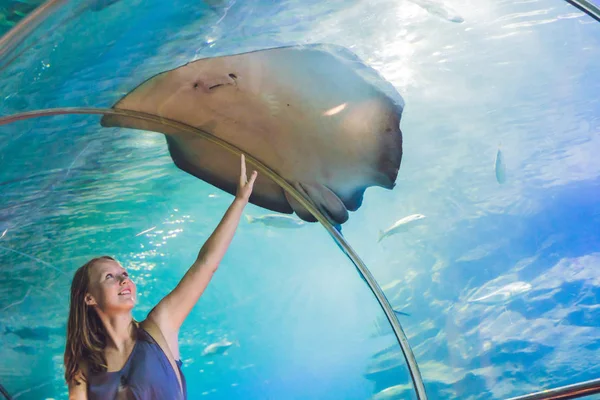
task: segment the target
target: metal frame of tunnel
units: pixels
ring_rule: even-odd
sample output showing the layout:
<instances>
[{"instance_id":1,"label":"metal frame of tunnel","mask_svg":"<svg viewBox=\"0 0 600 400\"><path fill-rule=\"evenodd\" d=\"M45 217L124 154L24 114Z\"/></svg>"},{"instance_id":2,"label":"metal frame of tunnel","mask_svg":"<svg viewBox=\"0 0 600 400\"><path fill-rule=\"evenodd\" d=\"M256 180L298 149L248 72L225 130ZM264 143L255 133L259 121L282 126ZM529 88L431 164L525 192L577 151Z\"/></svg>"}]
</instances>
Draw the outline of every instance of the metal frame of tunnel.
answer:
<instances>
[{"instance_id":1,"label":"metal frame of tunnel","mask_svg":"<svg viewBox=\"0 0 600 400\"><path fill-rule=\"evenodd\" d=\"M599 7L587 0L564 0L585 13L592 18L599 22L600 22L600 7Z\"/></svg>"},{"instance_id":2,"label":"metal frame of tunnel","mask_svg":"<svg viewBox=\"0 0 600 400\"><path fill-rule=\"evenodd\" d=\"M353 263L379 302L394 331L404 355L411 377L418 400L427 400L424 384L415 358L406 336L392 308L380 287L364 263L345 239L329 222L311 202L279 176L257 160L247 154L247 161L276 182L312 214L325 228L339 246ZM64 108L22 113L4 117L0 117L0 126L20 120L45 116L68 114L116 114L149 120L198 134L204 138L236 154L241 154L241 150L203 131L178 122L147 114L110 109L78 108ZM30 32L42 23L64 5L69 3L69 0L48 0L9 31L0 40L0 65L5 62L12 51L27 37ZM511 398L506 400L560 400L580 398L600 393L600 378L570 385L558 387ZM587 0L564 0L584 13L600 23L600 8ZM10 400L10 396L0 384L0 393ZM8 63L12 63L14 59L9 59Z\"/></svg>"}]
</instances>

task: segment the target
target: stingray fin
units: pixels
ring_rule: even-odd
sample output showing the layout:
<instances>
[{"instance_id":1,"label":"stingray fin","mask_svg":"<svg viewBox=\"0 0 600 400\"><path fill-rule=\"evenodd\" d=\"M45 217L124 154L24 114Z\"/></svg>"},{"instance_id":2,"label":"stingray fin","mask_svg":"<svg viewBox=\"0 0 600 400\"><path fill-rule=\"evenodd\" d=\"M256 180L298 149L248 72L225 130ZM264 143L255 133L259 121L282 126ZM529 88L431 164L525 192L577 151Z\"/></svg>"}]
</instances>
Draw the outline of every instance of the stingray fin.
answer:
<instances>
[{"instance_id":1,"label":"stingray fin","mask_svg":"<svg viewBox=\"0 0 600 400\"><path fill-rule=\"evenodd\" d=\"M348 220L349 216L348 211L346 207L339 197L335 193L325 186L321 184L313 183L309 184L305 183L300 183L300 185L317 206L322 213L330 219L333 225L342 224Z\"/></svg>"},{"instance_id":2,"label":"stingray fin","mask_svg":"<svg viewBox=\"0 0 600 400\"><path fill-rule=\"evenodd\" d=\"M285 196L288 202L292 208L299 218L307 222L317 222L317 219L307 210L293 197L286 192L285 191ZM306 194L302 188L298 188L297 185L293 185L302 193L306 195Z\"/></svg>"},{"instance_id":3,"label":"stingray fin","mask_svg":"<svg viewBox=\"0 0 600 400\"><path fill-rule=\"evenodd\" d=\"M162 133L166 135L177 134L178 131L169 125L165 125L152 121L144 120L122 115L114 115L106 114L101 119L99 124L103 127L110 128L114 127L135 129L138 130L149 131Z\"/></svg>"},{"instance_id":4,"label":"stingray fin","mask_svg":"<svg viewBox=\"0 0 600 400\"><path fill-rule=\"evenodd\" d=\"M316 44L303 45L302 47L316 51L322 51L330 54L341 60L347 65L351 65L354 72L371 84L391 99L397 107L397 111L401 115L405 107L405 102L403 98L398 92L396 88L375 69L367 64L359 57L349 49L342 46L331 43L314 43Z\"/></svg>"},{"instance_id":5,"label":"stingray fin","mask_svg":"<svg viewBox=\"0 0 600 400\"><path fill-rule=\"evenodd\" d=\"M354 211L358 210L361 206L363 202L365 188L360 188L353 193L349 196L340 196L341 199L346 207L348 211Z\"/></svg>"},{"instance_id":6,"label":"stingray fin","mask_svg":"<svg viewBox=\"0 0 600 400\"><path fill-rule=\"evenodd\" d=\"M333 225L340 225L347 221L349 217L348 211L345 205L335 193L325 186L317 183L300 183L296 182L293 186L311 200L315 205ZM286 197L292 208L300 218L308 222L316 222L316 218L291 196L286 193Z\"/></svg>"}]
</instances>

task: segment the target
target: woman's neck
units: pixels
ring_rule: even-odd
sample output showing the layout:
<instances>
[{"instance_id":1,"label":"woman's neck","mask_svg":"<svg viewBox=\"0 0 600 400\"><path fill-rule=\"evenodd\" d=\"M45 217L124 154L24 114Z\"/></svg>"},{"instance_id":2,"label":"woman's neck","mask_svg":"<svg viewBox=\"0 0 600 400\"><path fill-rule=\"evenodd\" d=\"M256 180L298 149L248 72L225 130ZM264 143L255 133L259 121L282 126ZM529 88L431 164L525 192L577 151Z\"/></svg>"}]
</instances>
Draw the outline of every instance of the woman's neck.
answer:
<instances>
[{"instance_id":1,"label":"woman's neck","mask_svg":"<svg viewBox=\"0 0 600 400\"><path fill-rule=\"evenodd\" d=\"M137 327L135 322L132 317L131 313L125 313L127 314L122 314L110 316L105 315L101 316L102 321L103 321L107 336L106 346L120 352L125 350L135 339L135 334Z\"/></svg>"}]
</instances>

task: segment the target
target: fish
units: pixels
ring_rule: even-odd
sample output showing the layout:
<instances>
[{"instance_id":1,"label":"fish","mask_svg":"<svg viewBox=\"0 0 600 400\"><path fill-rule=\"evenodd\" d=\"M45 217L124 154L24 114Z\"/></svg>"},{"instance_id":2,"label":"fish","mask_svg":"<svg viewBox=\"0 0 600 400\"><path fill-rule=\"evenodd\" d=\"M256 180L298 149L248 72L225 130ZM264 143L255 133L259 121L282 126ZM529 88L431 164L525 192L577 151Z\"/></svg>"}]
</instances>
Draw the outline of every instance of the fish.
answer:
<instances>
[{"instance_id":1,"label":"fish","mask_svg":"<svg viewBox=\"0 0 600 400\"><path fill-rule=\"evenodd\" d=\"M373 354L370 358L370 360L366 366L365 375L373 377L384 371L396 368L404 364L401 354L401 350L398 346L398 344L394 344L383 349Z\"/></svg>"},{"instance_id":2,"label":"fish","mask_svg":"<svg viewBox=\"0 0 600 400\"><path fill-rule=\"evenodd\" d=\"M379 243L385 238L393 235L397 233L405 231L414 225L418 221L425 219L425 215L419 214L412 214L397 221L391 226L385 230L380 230L378 240Z\"/></svg>"},{"instance_id":3,"label":"fish","mask_svg":"<svg viewBox=\"0 0 600 400\"><path fill-rule=\"evenodd\" d=\"M268 226L280 228L298 228L304 226L306 223L303 221L286 215L270 214L256 217L245 214L248 223L254 223L258 222Z\"/></svg>"},{"instance_id":4,"label":"fish","mask_svg":"<svg viewBox=\"0 0 600 400\"><path fill-rule=\"evenodd\" d=\"M517 281L506 285L499 288L487 294L467 300L470 303L493 304L497 304L504 303L515 298L520 295L524 294L532 289L532 285L529 283L521 281Z\"/></svg>"},{"instance_id":5,"label":"fish","mask_svg":"<svg viewBox=\"0 0 600 400\"><path fill-rule=\"evenodd\" d=\"M402 284L403 282L402 280L398 279L388 283L385 285L381 286L381 289L385 292L389 291Z\"/></svg>"},{"instance_id":6,"label":"fish","mask_svg":"<svg viewBox=\"0 0 600 400\"><path fill-rule=\"evenodd\" d=\"M375 327L375 331L371 337L377 337L382 336L389 333L393 333L392 327L386 315L384 315L377 318L374 323ZM393 308L393 310L396 315L396 319L400 320L399 317L409 317L412 315L410 314Z\"/></svg>"},{"instance_id":7,"label":"fish","mask_svg":"<svg viewBox=\"0 0 600 400\"><path fill-rule=\"evenodd\" d=\"M6 326L4 334L13 334L17 336L21 339L28 340L38 340L45 341L49 340L51 335L55 335L64 334L66 331L66 324L58 327L52 327L42 326L31 328L33 327L27 327L15 329Z\"/></svg>"},{"instance_id":8,"label":"fish","mask_svg":"<svg viewBox=\"0 0 600 400\"><path fill-rule=\"evenodd\" d=\"M499 145L496 155L494 165L495 169L495 173L496 179L499 184L502 184L506 182L506 168L505 166L503 154Z\"/></svg>"},{"instance_id":9,"label":"fish","mask_svg":"<svg viewBox=\"0 0 600 400\"><path fill-rule=\"evenodd\" d=\"M382 390L371 397L371 400L385 400L400 399L409 398L414 390L411 384L400 384L392 386Z\"/></svg>"},{"instance_id":10,"label":"fish","mask_svg":"<svg viewBox=\"0 0 600 400\"><path fill-rule=\"evenodd\" d=\"M20 353L28 355L35 355L39 353L39 349L36 349L35 347L23 345L19 345L15 347L14 346L13 350Z\"/></svg>"},{"instance_id":11,"label":"fish","mask_svg":"<svg viewBox=\"0 0 600 400\"><path fill-rule=\"evenodd\" d=\"M233 345L234 343L226 339L223 339L219 341L206 346L201 355L204 356L219 354L220 354L224 353L227 349Z\"/></svg>"},{"instance_id":12,"label":"fish","mask_svg":"<svg viewBox=\"0 0 600 400\"><path fill-rule=\"evenodd\" d=\"M464 23L464 18L459 15L453 10L442 3L436 1L428 0L408 0L411 2L419 6L429 13L433 15L437 16L450 22L459 23Z\"/></svg>"},{"instance_id":13,"label":"fish","mask_svg":"<svg viewBox=\"0 0 600 400\"><path fill-rule=\"evenodd\" d=\"M227 142L270 168L303 195L334 225L341 225L349 219L349 212L358 210L362 204L365 190L371 186L393 190L399 172L403 151L400 124L405 102L395 87L348 49L338 45L313 44L278 47L230 55L199 59L150 77L115 103L112 109L136 111L183 123L202 130ZM230 194L235 194L239 177L239 156L194 134L161 124L121 115L107 115L100 120L101 126L136 129L164 133L172 161L180 169ZM292 196L265 174L258 174L249 202L259 207L282 214L295 214L305 222L317 222L316 218Z\"/></svg>"}]
</instances>

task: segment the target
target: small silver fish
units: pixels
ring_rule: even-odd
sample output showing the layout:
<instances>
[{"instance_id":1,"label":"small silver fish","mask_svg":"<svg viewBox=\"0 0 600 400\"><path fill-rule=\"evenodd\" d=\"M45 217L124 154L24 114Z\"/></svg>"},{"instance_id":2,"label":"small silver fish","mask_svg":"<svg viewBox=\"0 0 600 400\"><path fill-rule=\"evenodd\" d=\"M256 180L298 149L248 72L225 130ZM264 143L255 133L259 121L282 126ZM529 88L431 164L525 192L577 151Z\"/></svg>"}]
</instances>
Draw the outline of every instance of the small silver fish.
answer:
<instances>
[{"instance_id":1,"label":"small silver fish","mask_svg":"<svg viewBox=\"0 0 600 400\"><path fill-rule=\"evenodd\" d=\"M506 285L485 295L472 299L467 301L472 303L493 304L497 304L504 303L515 298L516 297L527 292L532 289L532 285L526 282L521 281L517 281Z\"/></svg>"},{"instance_id":2,"label":"small silver fish","mask_svg":"<svg viewBox=\"0 0 600 400\"><path fill-rule=\"evenodd\" d=\"M442 3L437 1L427 0L408 0L426 10L429 13L437 16L450 22L460 23L464 22L464 18L459 15L453 10Z\"/></svg>"},{"instance_id":3,"label":"small silver fish","mask_svg":"<svg viewBox=\"0 0 600 400\"><path fill-rule=\"evenodd\" d=\"M495 173L497 182L501 184L505 183L506 179L506 169L504 161L504 159L500 146L499 147L496 155L495 162Z\"/></svg>"},{"instance_id":4,"label":"small silver fish","mask_svg":"<svg viewBox=\"0 0 600 400\"><path fill-rule=\"evenodd\" d=\"M233 345L233 342L230 341L226 339L223 339L219 341L206 346L201 355L204 356L224 353L227 349Z\"/></svg>"},{"instance_id":5,"label":"small silver fish","mask_svg":"<svg viewBox=\"0 0 600 400\"><path fill-rule=\"evenodd\" d=\"M427 217L421 214L414 214L409 216L408 216L401 219L396 222L391 226L384 231L380 231L379 234L378 242L381 242L384 238L400 232L405 231L414 225L417 222Z\"/></svg>"},{"instance_id":6,"label":"small silver fish","mask_svg":"<svg viewBox=\"0 0 600 400\"><path fill-rule=\"evenodd\" d=\"M305 225L305 222L296 218L290 216L275 214L270 214L257 217L254 217L246 214L245 217L249 223L253 223L258 222L268 226L280 228L299 228Z\"/></svg>"},{"instance_id":7,"label":"small silver fish","mask_svg":"<svg viewBox=\"0 0 600 400\"><path fill-rule=\"evenodd\" d=\"M413 389L411 384L401 384L392 386L382 390L371 397L371 400L386 400L399 399L403 398L410 397L409 395Z\"/></svg>"},{"instance_id":8,"label":"small silver fish","mask_svg":"<svg viewBox=\"0 0 600 400\"><path fill-rule=\"evenodd\" d=\"M15 347L14 346L13 350L20 353L28 355L35 355L39 353L40 349L35 348L35 347L23 345L19 345Z\"/></svg>"}]
</instances>

